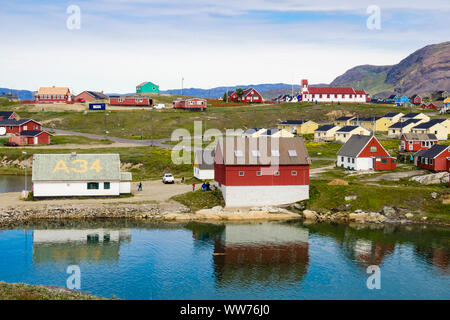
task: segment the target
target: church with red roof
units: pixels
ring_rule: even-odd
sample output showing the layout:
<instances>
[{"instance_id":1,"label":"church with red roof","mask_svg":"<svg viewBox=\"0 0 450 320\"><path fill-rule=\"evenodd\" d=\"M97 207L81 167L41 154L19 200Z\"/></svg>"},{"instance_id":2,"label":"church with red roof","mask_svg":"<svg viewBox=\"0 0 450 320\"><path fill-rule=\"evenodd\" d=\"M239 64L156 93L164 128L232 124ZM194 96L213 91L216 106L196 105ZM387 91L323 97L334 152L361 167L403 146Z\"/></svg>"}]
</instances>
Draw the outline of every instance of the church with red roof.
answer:
<instances>
[{"instance_id":1,"label":"church with red roof","mask_svg":"<svg viewBox=\"0 0 450 320\"><path fill-rule=\"evenodd\" d=\"M307 80L303 78L302 83L301 93L302 101L316 102L347 102L364 103L368 101L368 94L363 90L356 90L351 87L310 87Z\"/></svg>"}]
</instances>

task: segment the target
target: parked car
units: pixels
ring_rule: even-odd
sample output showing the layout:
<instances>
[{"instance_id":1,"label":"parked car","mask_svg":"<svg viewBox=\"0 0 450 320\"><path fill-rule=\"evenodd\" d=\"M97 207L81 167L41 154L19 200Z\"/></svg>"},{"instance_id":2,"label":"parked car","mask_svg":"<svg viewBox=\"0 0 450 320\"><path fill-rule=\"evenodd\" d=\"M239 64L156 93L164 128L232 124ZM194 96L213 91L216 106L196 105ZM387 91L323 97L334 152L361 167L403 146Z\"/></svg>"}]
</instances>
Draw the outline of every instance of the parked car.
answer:
<instances>
[{"instance_id":1,"label":"parked car","mask_svg":"<svg viewBox=\"0 0 450 320\"><path fill-rule=\"evenodd\" d=\"M10 147L16 147L19 145L15 142L7 142L3 145L5 146Z\"/></svg>"},{"instance_id":2,"label":"parked car","mask_svg":"<svg viewBox=\"0 0 450 320\"><path fill-rule=\"evenodd\" d=\"M85 103L87 101L83 98L80 98L75 101L82 103Z\"/></svg>"},{"instance_id":3,"label":"parked car","mask_svg":"<svg viewBox=\"0 0 450 320\"><path fill-rule=\"evenodd\" d=\"M165 184L169 183L173 184L175 181L175 180L172 174L171 173L167 173L166 175L165 173L162 179L162 182Z\"/></svg>"}]
</instances>

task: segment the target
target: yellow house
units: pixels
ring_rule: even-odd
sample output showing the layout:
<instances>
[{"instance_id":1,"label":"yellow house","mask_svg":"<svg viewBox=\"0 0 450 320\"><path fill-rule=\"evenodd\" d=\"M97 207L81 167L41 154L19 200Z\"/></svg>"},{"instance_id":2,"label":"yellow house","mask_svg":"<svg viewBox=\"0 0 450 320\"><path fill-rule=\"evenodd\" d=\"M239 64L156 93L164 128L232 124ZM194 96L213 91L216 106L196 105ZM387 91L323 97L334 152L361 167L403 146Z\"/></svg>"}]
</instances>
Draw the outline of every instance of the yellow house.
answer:
<instances>
[{"instance_id":1,"label":"yellow house","mask_svg":"<svg viewBox=\"0 0 450 320\"><path fill-rule=\"evenodd\" d=\"M412 119L418 119L423 121L421 122L425 122L430 121L430 117L427 115L423 113L409 113L400 118L400 121L404 122L405 121Z\"/></svg>"},{"instance_id":2,"label":"yellow house","mask_svg":"<svg viewBox=\"0 0 450 320\"><path fill-rule=\"evenodd\" d=\"M334 141L336 132L338 130L342 127L339 126L331 125L324 125L315 130L314 136L314 140L318 142L321 141Z\"/></svg>"},{"instance_id":3,"label":"yellow house","mask_svg":"<svg viewBox=\"0 0 450 320\"><path fill-rule=\"evenodd\" d=\"M383 116L383 118L385 118L389 121L390 125L389 126L394 124L398 122L404 115L403 113L395 112L391 112L393 113L388 113Z\"/></svg>"},{"instance_id":4,"label":"yellow house","mask_svg":"<svg viewBox=\"0 0 450 320\"><path fill-rule=\"evenodd\" d=\"M395 138L400 138L402 134L407 133L412 133L411 129L416 126L423 122L425 122L424 120L416 119L411 119L404 121L400 121L392 125L388 128L388 137Z\"/></svg>"},{"instance_id":5,"label":"yellow house","mask_svg":"<svg viewBox=\"0 0 450 320\"><path fill-rule=\"evenodd\" d=\"M450 121L446 119L433 119L427 122L423 122L413 127L411 130L412 133L425 134L434 134L437 138L439 140L447 140L448 138L448 127L445 126L446 122Z\"/></svg>"},{"instance_id":6,"label":"yellow house","mask_svg":"<svg viewBox=\"0 0 450 320\"><path fill-rule=\"evenodd\" d=\"M295 134L313 134L315 130L319 127L319 125L313 121L309 120L286 120L278 124L278 129L283 129Z\"/></svg>"},{"instance_id":7,"label":"yellow house","mask_svg":"<svg viewBox=\"0 0 450 320\"><path fill-rule=\"evenodd\" d=\"M374 131L380 131L387 132L390 125L391 125L390 121L386 118L382 117L369 117L365 118L360 118L357 124L369 130Z\"/></svg>"},{"instance_id":8,"label":"yellow house","mask_svg":"<svg viewBox=\"0 0 450 320\"><path fill-rule=\"evenodd\" d=\"M360 126L346 126L336 131L335 136L335 140L339 142L346 143L351 137L351 136L356 134L361 135L365 135L369 136L371 133L370 131Z\"/></svg>"},{"instance_id":9,"label":"yellow house","mask_svg":"<svg viewBox=\"0 0 450 320\"><path fill-rule=\"evenodd\" d=\"M357 118L353 116L342 116L344 117L340 117L335 120L334 123L337 126L343 127L346 126L351 125L351 121Z\"/></svg>"}]
</instances>

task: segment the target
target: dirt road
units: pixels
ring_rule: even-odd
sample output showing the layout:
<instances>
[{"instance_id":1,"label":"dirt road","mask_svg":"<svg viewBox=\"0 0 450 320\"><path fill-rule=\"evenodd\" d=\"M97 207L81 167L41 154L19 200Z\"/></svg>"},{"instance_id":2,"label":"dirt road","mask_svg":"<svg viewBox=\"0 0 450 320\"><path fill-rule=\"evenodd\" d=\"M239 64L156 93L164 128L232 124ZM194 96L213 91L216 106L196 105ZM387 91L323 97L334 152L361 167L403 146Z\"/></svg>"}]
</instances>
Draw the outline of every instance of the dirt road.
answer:
<instances>
[{"instance_id":1,"label":"dirt road","mask_svg":"<svg viewBox=\"0 0 450 320\"><path fill-rule=\"evenodd\" d=\"M32 207L49 205L68 204L87 204L98 205L116 203L137 203L166 202L173 196L185 193L191 191L191 185L177 183L169 185L165 185L159 180L155 181L143 181L143 191L138 192L137 190L138 182L132 182L132 189L133 197L125 198L81 199L62 199L34 201L24 201L20 200L20 192L8 193L0 194L0 208L11 207Z\"/></svg>"}]
</instances>

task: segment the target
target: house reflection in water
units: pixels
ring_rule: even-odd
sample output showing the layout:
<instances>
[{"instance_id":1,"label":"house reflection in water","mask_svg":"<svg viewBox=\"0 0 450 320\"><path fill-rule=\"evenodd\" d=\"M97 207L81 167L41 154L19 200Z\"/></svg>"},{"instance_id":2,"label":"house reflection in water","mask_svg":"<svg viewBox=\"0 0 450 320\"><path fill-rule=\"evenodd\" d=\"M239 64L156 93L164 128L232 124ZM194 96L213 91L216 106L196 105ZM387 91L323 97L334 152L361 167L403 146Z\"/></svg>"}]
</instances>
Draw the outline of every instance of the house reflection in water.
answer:
<instances>
[{"instance_id":1,"label":"house reflection in water","mask_svg":"<svg viewBox=\"0 0 450 320\"><path fill-rule=\"evenodd\" d=\"M128 242L132 239L130 229L111 230L107 229L62 229L50 230L33 230L33 261L36 263L61 262L68 262L76 264L82 261L106 261L117 262L120 254L120 246L122 242Z\"/></svg>"},{"instance_id":2,"label":"house reflection in water","mask_svg":"<svg viewBox=\"0 0 450 320\"><path fill-rule=\"evenodd\" d=\"M308 230L293 224L283 223L265 223L261 224L227 224L220 236L215 239L214 246L213 260L216 279L218 285L226 285L230 282L237 281L248 284L267 284L272 282L278 285L282 283L291 283L300 281L306 273L309 265L308 242Z\"/></svg>"},{"instance_id":3,"label":"house reflection in water","mask_svg":"<svg viewBox=\"0 0 450 320\"><path fill-rule=\"evenodd\" d=\"M358 262L361 266L366 268L371 265L381 265L386 257L390 254L392 254L395 248L395 244L381 241L376 242L362 239L358 239L354 241L343 242L343 245L348 251L351 258Z\"/></svg>"}]
</instances>

